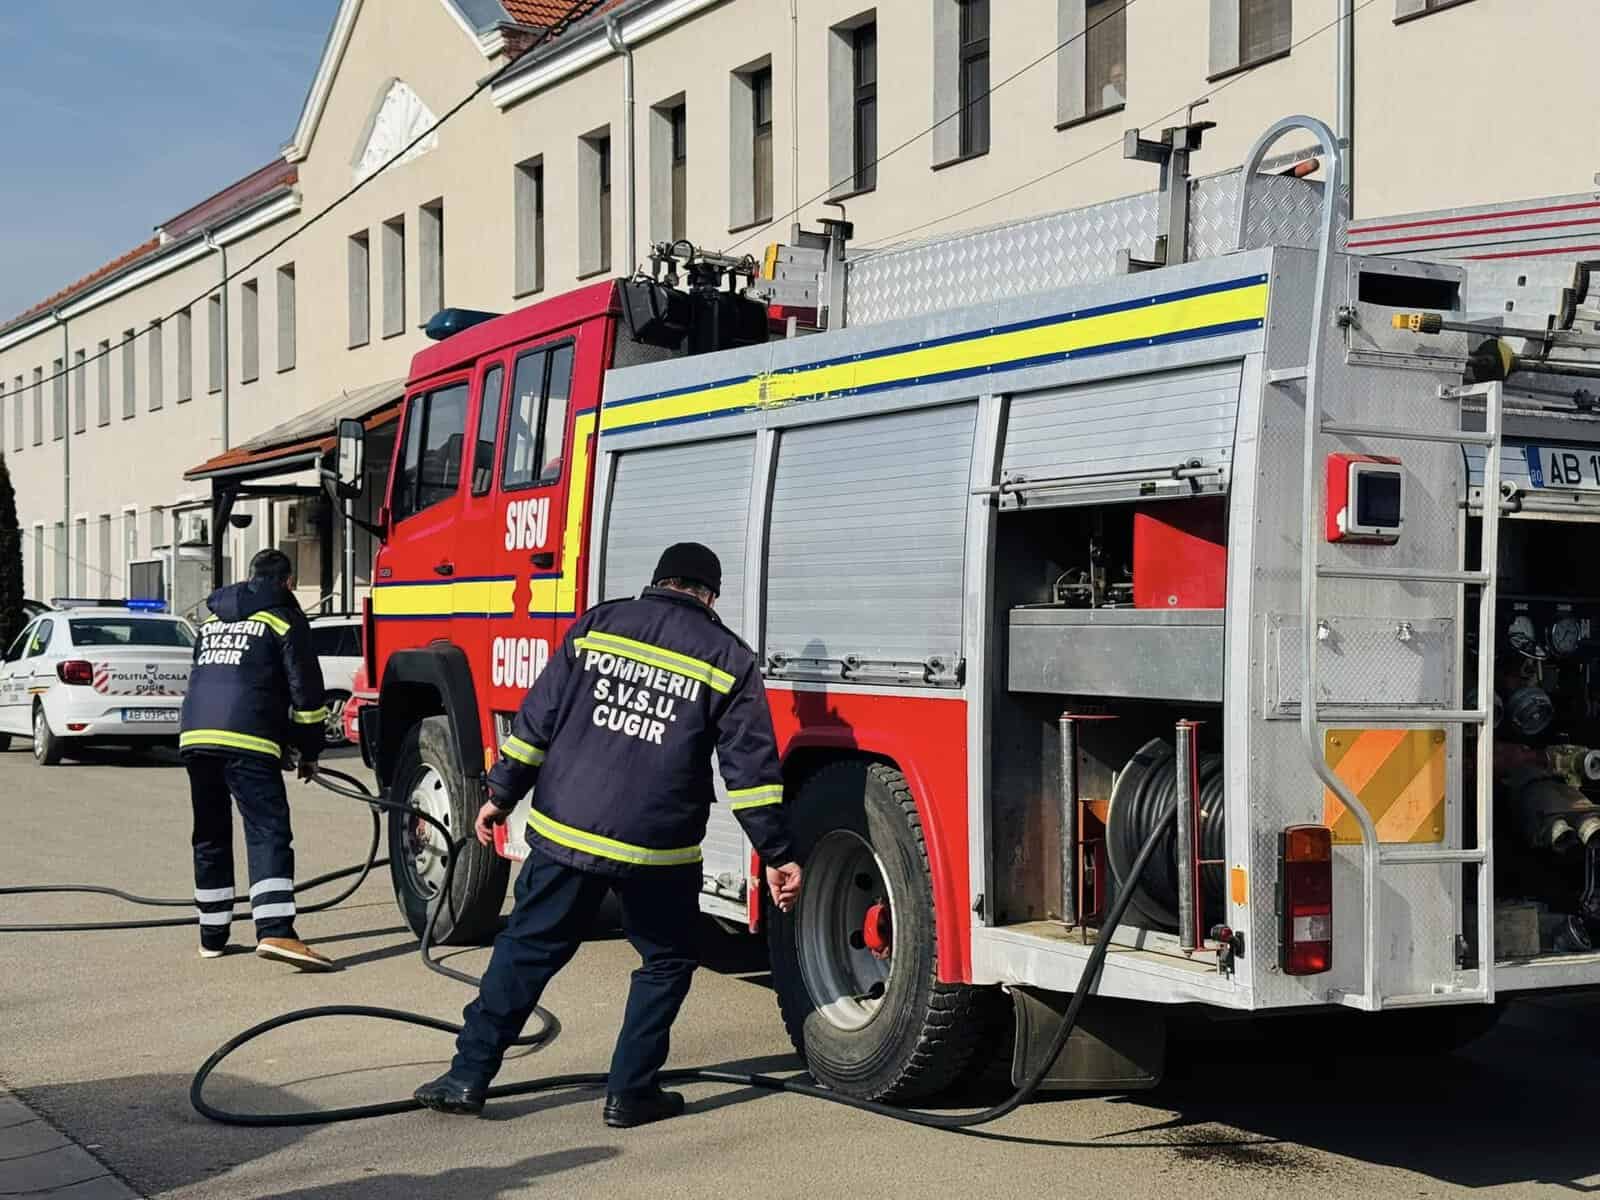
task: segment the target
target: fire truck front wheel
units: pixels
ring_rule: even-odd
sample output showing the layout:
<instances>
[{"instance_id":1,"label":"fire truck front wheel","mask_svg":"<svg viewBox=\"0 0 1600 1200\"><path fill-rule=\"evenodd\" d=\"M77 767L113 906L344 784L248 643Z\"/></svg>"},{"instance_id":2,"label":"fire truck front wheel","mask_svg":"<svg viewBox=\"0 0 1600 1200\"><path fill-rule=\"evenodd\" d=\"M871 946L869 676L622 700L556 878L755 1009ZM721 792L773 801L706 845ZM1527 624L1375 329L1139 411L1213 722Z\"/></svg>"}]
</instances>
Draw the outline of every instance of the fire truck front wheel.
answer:
<instances>
[{"instance_id":1,"label":"fire truck front wheel","mask_svg":"<svg viewBox=\"0 0 1600 1200\"><path fill-rule=\"evenodd\" d=\"M440 821L453 832L450 841L468 835L453 877L451 894L434 927L433 944L484 944L494 936L507 884L508 863L491 848L482 847L470 836L478 807L461 774L448 719L441 715L424 718L407 733L398 757L392 794ZM434 825L403 812L391 811L389 818L390 869L398 905L411 930L420 937L429 919L429 908L443 883L450 847Z\"/></svg>"},{"instance_id":2,"label":"fire truck front wheel","mask_svg":"<svg viewBox=\"0 0 1600 1200\"><path fill-rule=\"evenodd\" d=\"M902 773L885 764L847 760L822 768L802 785L792 803L793 844L806 869L801 898L789 915L770 907L765 922L776 993L787 1031L817 1081L845 1094L876 1100L908 1100L939 1093L963 1075L986 1028L980 1010L981 989L939 982L936 967L937 931L926 845L914 798Z\"/></svg>"}]
</instances>

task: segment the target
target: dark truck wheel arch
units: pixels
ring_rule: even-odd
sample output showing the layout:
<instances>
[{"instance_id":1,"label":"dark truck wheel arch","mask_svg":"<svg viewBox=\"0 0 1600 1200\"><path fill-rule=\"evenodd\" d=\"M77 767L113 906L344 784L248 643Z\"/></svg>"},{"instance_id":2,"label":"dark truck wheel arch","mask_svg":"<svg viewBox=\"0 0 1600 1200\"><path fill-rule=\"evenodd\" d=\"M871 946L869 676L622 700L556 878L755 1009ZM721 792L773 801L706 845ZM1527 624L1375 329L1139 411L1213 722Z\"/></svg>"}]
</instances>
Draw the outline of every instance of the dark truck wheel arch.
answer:
<instances>
[{"instance_id":1,"label":"dark truck wheel arch","mask_svg":"<svg viewBox=\"0 0 1600 1200\"><path fill-rule=\"evenodd\" d=\"M449 722L461 777L472 787L481 783L484 773L482 749L484 741L470 666L464 652L453 643L437 642L426 647L395 651L387 660L376 706L369 706L359 714L363 724L363 744L373 747L373 767L383 788L392 786L401 751L411 728L428 716L444 715Z\"/></svg>"}]
</instances>

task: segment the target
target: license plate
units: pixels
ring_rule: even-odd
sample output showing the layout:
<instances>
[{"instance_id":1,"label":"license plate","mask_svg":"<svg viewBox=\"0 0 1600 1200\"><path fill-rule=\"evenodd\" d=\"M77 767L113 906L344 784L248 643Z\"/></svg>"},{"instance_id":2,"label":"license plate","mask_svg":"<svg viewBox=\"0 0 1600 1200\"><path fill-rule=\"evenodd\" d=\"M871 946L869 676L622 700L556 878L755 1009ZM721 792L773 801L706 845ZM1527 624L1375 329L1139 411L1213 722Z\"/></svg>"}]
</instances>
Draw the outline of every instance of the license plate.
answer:
<instances>
[{"instance_id":1,"label":"license plate","mask_svg":"<svg viewBox=\"0 0 1600 1200\"><path fill-rule=\"evenodd\" d=\"M1588 491L1600 491L1600 452L1583 449L1530 445L1525 447L1531 485L1536 488Z\"/></svg>"},{"instance_id":2,"label":"license plate","mask_svg":"<svg viewBox=\"0 0 1600 1200\"><path fill-rule=\"evenodd\" d=\"M122 712L122 720L126 723L157 722L170 722L175 719L176 715L175 711L162 709L142 709L124 708Z\"/></svg>"}]
</instances>

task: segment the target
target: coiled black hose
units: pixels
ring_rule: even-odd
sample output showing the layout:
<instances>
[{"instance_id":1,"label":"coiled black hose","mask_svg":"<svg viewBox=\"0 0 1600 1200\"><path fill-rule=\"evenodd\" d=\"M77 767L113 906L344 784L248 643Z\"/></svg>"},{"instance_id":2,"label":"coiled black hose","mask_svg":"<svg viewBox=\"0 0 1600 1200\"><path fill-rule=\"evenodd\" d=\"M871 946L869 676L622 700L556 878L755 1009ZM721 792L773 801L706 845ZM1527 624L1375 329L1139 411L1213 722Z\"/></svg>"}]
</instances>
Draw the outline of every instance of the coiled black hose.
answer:
<instances>
[{"instance_id":1,"label":"coiled black hose","mask_svg":"<svg viewBox=\"0 0 1600 1200\"><path fill-rule=\"evenodd\" d=\"M1075 1027L1085 1001L1097 985L1114 931L1136 891L1131 883L1118 889L1051 1047L1028 1078L1003 1102L969 1114L930 1113L843 1095L813 1084L768 1075L698 1068L663 1071L659 1077L662 1083L712 1082L806 1096L926 1128L962 1131L1006 1116L1030 1098L1039 1087ZM301 1021L333 1016L364 1017L415 1025L448 1033L459 1033L461 1025L405 1010L370 1006L332 1005L297 1010L259 1023L226 1042L201 1065L190 1086L190 1101L198 1113L218 1123L242 1126L291 1126L318 1125L394 1114L422 1107L410 1099L307 1112L240 1114L214 1107L202 1095L207 1079L232 1052L267 1033ZM452 847L443 880L421 940L420 953L427 969L477 987L478 979L435 962L428 952L443 900L450 895L454 871L466 839L451 841L449 831L441 822L407 804L375 797L350 776L338 777L350 785L347 789L322 781L323 770L318 779L327 789L382 808L420 817L439 830ZM487 1097L497 1099L573 1087L605 1085L605 1072L565 1074L490 1087ZM543 1023L539 1030L512 1043L518 1046L545 1046L560 1032L556 1017L542 1008L535 1011ZM1153 827L1131 866L1130 880L1137 880L1166 832L1166 820ZM1174 801L1167 819L1177 810Z\"/></svg>"}]
</instances>

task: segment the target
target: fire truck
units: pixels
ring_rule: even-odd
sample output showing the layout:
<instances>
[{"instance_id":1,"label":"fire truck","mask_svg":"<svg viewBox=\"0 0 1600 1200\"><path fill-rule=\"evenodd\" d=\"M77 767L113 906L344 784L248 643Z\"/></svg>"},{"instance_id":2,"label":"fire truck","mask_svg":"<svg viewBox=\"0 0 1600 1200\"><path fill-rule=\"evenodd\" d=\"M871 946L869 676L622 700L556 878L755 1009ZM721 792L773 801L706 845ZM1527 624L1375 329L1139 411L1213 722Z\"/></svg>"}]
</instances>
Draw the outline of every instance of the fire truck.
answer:
<instances>
[{"instance_id":1,"label":"fire truck","mask_svg":"<svg viewBox=\"0 0 1600 1200\"><path fill-rule=\"evenodd\" d=\"M1159 192L884 251L855 251L843 221L797 234L760 265L662 245L650 274L590 285L503 316L449 310L410 373L367 612L367 670L379 700L361 711L362 749L387 790L466 835L509 720L577 612L639 591L663 545L707 542L725 563L719 614L762 662L807 884L792 915L765 906L750 848L720 802L703 843L703 911L766 937L782 1019L815 1078L857 1096L930 1095L972 1069L1000 1028L1013 1029L1016 1074L1049 1044L1098 938L1110 941L1093 1000L1050 1078L1059 1087L1148 1085L1160 1077L1167 1019L1182 1012L1356 1021L1442 1044L1488 1027L1507 993L1600 986L1600 546L1600 415L1591 390L1600 323L1577 251L1495 259L1480 292L1470 255L1433 253L1426 231L1351 228L1343 217L1336 140L1319 120L1289 117L1265 132L1240 170L1190 177L1202 124L1129 139L1128 154L1162 163ZM415 931L437 904L443 941L480 942L494 931L511 861L525 855L525 798L492 853L468 841L449 896L438 895L450 846L421 823L395 818L389 842L397 901ZM341 427L336 486L357 487L362 428ZM1287 134L1312 139L1323 175L1268 153ZM1438 215L1445 238L1479 227L1517 221ZM1137 849L1166 823L1158 854L1135 876ZM1134 896L1119 926L1103 928L1109 897Z\"/></svg>"}]
</instances>

